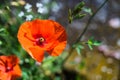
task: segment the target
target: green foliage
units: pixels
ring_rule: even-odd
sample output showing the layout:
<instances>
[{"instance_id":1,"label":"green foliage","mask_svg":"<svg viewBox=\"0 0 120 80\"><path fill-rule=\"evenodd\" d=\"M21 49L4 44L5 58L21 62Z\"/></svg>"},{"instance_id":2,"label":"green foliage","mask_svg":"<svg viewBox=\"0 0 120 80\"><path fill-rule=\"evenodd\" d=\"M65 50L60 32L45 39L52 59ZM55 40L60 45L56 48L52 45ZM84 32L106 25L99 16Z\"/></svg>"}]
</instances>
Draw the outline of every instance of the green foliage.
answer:
<instances>
[{"instance_id":1,"label":"green foliage","mask_svg":"<svg viewBox=\"0 0 120 80\"><path fill-rule=\"evenodd\" d=\"M91 15L93 14L91 8L89 8L83 7L83 9L82 7L83 11Z\"/></svg>"},{"instance_id":2,"label":"green foliage","mask_svg":"<svg viewBox=\"0 0 120 80\"><path fill-rule=\"evenodd\" d=\"M82 48L83 50L86 43L87 45L90 49L91 50L93 50L93 46L99 46L101 43L101 41L95 40L94 37L91 37L90 40L89 38L87 42L81 42L77 43L72 46L75 50L76 48L76 50L79 56L80 55Z\"/></svg>"},{"instance_id":3,"label":"green foliage","mask_svg":"<svg viewBox=\"0 0 120 80\"><path fill-rule=\"evenodd\" d=\"M70 24L73 20L77 19L81 19L86 16L86 13L87 13L91 15L92 15L92 10L90 8L86 8L85 5L86 4L82 1L83 2L78 3L74 8L73 10L69 9L68 14L68 19ZM85 13L83 13L84 11Z\"/></svg>"},{"instance_id":4,"label":"green foliage","mask_svg":"<svg viewBox=\"0 0 120 80\"><path fill-rule=\"evenodd\" d=\"M72 14L72 13L71 9L67 10L69 11L68 14L69 12L68 17L69 23L71 23L73 19Z\"/></svg>"},{"instance_id":5,"label":"green foliage","mask_svg":"<svg viewBox=\"0 0 120 80\"><path fill-rule=\"evenodd\" d=\"M98 46L102 43L99 41L94 39L94 37L91 37L86 43L90 49L91 50L93 50L93 46Z\"/></svg>"},{"instance_id":6,"label":"green foliage","mask_svg":"<svg viewBox=\"0 0 120 80\"><path fill-rule=\"evenodd\" d=\"M81 19L87 14L78 14L74 16L74 19Z\"/></svg>"},{"instance_id":7,"label":"green foliage","mask_svg":"<svg viewBox=\"0 0 120 80\"><path fill-rule=\"evenodd\" d=\"M51 73L57 73L55 72L60 73L61 73L61 66L63 59L60 57L55 58L57 57L52 57L50 56L48 57L43 61L42 68L45 70L49 71L49 75Z\"/></svg>"},{"instance_id":8,"label":"green foliage","mask_svg":"<svg viewBox=\"0 0 120 80\"><path fill-rule=\"evenodd\" d=\"M73 10L72 15L75 15L79 13L79 11L80 13L85 4L84 2L81 2L77 4Z\"/></svg>"},{"instance_id":9,"label":"green foliage","mask_svg":"<svg viewBox=\"0 0 120 80\"><path fill-rule=\"evenodd\" d=\"M84 8L85 3L83 2L79 2L81 3L77 3L79 4L75 6L73 10L69 9L68 15L69 13L68 19L70 24L74 19L82 19L86 14L81 13L83 6Z\"/></svg>"},{"instance_id":10,"label":"green foliage","mask_svg":"<svg viewBox=\"0 0 120 80\"><path fill-rule=\"evenodd\" d=\"M75 48L79 56L80 54L82 49L84 49L84 46L79 43L76 44L75 45L74 43L73 48Z\"/></svg>"}]
</instances>

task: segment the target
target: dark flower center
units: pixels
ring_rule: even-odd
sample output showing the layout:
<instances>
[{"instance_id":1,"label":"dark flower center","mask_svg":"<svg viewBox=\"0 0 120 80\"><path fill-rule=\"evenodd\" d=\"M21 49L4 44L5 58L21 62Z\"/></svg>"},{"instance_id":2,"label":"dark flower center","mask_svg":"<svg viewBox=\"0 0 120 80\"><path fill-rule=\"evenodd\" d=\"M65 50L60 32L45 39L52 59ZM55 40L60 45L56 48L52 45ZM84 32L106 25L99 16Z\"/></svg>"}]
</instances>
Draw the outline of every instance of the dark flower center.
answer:
<instances>
[{"instance_id":1,"label":"dark flower center","mask_svg":"<svg viewBox=\"0 0 120 80\"><path fill-rule=\"evenodd\" d=\"M8 65L8 61L6 60L7 61L3 61L0 57L0 61L4 64L0 64L5 67L5 72L9 72L10 71L14 69L12 68L16 65L15 64L10 67Z\"/></svg>"},{"instance_id":2,"label":"dark flower center","mask_svg":"<svg viewBox=\"0 0 120 80\"><path fill-rule=\"evenodd\" d=\"M36 40L36 44L40 46L44 46L45 42L45 38L43 37L38 38Z\"/></svg>"},{"instance_id":3,"label":"dark flower center","mask_svg":"<svg viewBox=\"0 0 120 80\"><path fill-rule=\"evenodd\" d=\"M40 43L44 42L46 40L42 37L40 37L39 40Z\"/></svg>"},{"instance_id":4,"label":"dark flower center","mask_svg":"<svg viewBox=\"0 0 120 80\"><path fill-rule=\"evenodd\" d=\"M6 72L8 72L12 70L13 70L13 66L11 67L6 67Z\"/></svg>"}]
</instances>

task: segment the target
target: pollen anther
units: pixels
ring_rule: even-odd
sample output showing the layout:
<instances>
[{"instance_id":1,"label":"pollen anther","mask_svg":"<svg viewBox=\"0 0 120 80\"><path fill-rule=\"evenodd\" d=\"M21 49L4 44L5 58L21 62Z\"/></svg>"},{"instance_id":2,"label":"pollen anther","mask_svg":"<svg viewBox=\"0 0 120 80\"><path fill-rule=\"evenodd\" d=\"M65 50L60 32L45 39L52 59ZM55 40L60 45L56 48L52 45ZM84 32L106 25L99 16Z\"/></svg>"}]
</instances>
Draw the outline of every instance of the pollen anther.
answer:
<instances>
[{"instance_id":1,"label":"pollen anther","mask_svg":"<svg viewBox=\"0 0 120 80\"><path fill-rule=\"evenodd\" d=\"M39 40L41 43L45 41L46 40L42 37L40 37Z\"/></svg>"}]
</instances>

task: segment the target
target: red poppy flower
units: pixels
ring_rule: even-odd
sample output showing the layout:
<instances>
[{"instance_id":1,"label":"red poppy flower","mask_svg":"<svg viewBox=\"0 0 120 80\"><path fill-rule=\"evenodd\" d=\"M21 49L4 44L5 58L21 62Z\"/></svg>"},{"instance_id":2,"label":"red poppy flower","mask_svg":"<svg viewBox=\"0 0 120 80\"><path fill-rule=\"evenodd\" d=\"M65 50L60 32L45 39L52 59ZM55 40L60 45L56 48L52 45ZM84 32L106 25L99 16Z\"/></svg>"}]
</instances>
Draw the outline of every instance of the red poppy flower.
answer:
<instances>
[{"instance_id":1,"label":"red poppy flower","mask_svg":"<svg viewBox=\"0 0 120 80\"><path fill-rule=\"evenodd\" d=\"M16 78L21 76L21 70L18 64L19 63L19 59L15 56L11 55L13 56L0 56L0 80L15 80Z\"/></svg>"},{"instance_id":2,"label":"red poppy flower","mask_svg":"<svg viewBox=\"0 0 120 80\"><path fill-rule=\"evenodd\" d=\"M24 22L20 27L19 31L18 32L18 36L17 34L18 39L22 46L32 57L33 58L39 62L41 62L43 60L44 56L44 51L48 52L51 56L57 56L61 54L65 47L67 42L66 39L66 32L64 28L58 23L52 20L44 20L36 19L36 20Z\"/></svg>"}]
</instances>

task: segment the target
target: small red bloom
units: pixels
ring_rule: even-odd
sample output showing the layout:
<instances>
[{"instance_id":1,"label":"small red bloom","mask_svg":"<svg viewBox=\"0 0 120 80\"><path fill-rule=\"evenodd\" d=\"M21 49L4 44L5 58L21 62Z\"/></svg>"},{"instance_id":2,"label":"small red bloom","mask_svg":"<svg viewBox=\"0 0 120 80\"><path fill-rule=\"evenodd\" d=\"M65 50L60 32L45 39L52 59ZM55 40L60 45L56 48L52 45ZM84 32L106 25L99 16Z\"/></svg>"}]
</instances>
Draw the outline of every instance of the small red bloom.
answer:
<instances>
[{"instance_id":1,"label":"small red bloom","mask_svg":"<svg viewBox=\"0 0 120 80\"><path fill-rule=\"evenodd\" d=\"M16 78L21 76L22 74L21 75L21 70L18 64L19 63L19 59L15 56L11 55L13 56L0 56L0 80L15 80Z\"/></svg>"},{"instance_id":2,"label":"small red bloom","mask_svg":"<svg viewBox=\"0 0 120 80\"><path fill-rule=\"evenodd\" d=\"M65 47L67 42L66 37L67 39L65 29L58 23L52 20L44 20L36 19L36 20L24 22L20 27L19 32L18 30L18 34L17 36L19 41L22 46L32 57L33 58L39 62L41 62L43 60L44 56L44 51L48 52L51 56L57 56L61 54Z\"/></svg>"}]
</instances>

